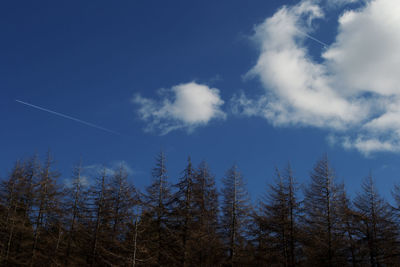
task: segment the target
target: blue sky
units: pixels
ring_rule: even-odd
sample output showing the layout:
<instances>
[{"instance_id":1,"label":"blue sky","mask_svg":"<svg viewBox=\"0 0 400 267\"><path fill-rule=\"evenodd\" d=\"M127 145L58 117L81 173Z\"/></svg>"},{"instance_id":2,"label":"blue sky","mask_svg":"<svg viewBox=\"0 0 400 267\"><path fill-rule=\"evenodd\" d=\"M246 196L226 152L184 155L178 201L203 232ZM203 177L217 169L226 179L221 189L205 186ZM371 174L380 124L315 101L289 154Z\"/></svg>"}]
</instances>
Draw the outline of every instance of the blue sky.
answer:
<instances>
[{"instance_id":1,"label":"blue sky","mask_svg":"<svg viewBox=\"0 0 400 267\"><path fill-rule=\"evenodd\" d=\"M400 36L399 4L397 0L375 0L233 1L136 1L67 1L10 1L0 3L0 124L0 157L1 175L5 176L15 160L37 153L43 156L49 148L55 156L57 166L67 179L73 165L82 157L86 167L101 164L112 166L122 161L131 167L133 182L140 187L147 185L156 154L162 149L167 153L170 181L175 182L190 155L195 164L206 159L218 180L235 161L244 175L253 198L260 195L274 174L274 166L284 167L289 160L299 183L307 182L309 173L317 159L327 152L340 181L345 182L349 192L359 191L359 183L371 170L381 192L388 196L393 184L399 182L400 122ZM122 134L117 135L18 103L16 99L74 117Z\"/></svg>"}]
</instances>

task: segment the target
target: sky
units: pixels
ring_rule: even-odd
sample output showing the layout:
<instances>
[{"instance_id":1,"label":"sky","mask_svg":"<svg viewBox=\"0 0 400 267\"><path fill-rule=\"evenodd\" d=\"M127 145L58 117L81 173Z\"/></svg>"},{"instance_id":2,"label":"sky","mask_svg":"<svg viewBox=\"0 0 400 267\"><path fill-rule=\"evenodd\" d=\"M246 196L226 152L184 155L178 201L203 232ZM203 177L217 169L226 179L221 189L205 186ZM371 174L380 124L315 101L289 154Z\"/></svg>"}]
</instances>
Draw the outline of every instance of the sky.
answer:
<instances>
[{"instance_id":1,"label":"sky","mask_svg":"<svg viewBox=\"0 0 400 267\"><path fill-rule=\"evenodd\" d=\"M398 0L286 0L157 1L151 0L99 1L4 1L0 3L0 176L5 177L17 159L22 159L37 153L43 157L49 149L55 157L56 167L63 173L62 180L67 180L80 157L88 170L104 165L111 169L122 163L129 168L130 178L140 189L149 184L151 171L157 154L162 150L166 153L170 182L176 182L190 157L195 165L206 159L218 181L235 162L246 180L248 189L254 200L261 195L272 180L275 167L283 168L290 162L298 184L308 184L310 172L318 159L327 153L339 181L343 181L352 196L359 191L361 181L371 172L381 193L389 199L393 185L399 183L400 118L400 4Z\"/></svg>"}]
</instances>

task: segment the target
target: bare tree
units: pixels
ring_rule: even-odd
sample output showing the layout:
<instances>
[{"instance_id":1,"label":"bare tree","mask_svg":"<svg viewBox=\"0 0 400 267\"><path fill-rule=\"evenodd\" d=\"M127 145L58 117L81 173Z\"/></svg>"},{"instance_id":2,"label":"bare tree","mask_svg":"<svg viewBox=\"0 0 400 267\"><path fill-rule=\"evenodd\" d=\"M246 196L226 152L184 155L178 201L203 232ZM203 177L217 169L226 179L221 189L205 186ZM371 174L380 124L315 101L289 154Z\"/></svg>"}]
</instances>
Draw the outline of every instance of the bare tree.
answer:
<instances>
[{"instance_id":1,"label":"bare tree","mask_svg":"<svg viewBox=\"0 0 400 267\"><path fill-rule=\"evenodd\" d=\"M172 205L171 216L170 214L174 235L177 242L177 257L176 261L181 266L186 266L189 264L191 257L191 244L194 227L194 190L193 188L194 184L195 170L192 165L191 160L189 156L187 166L183 172L182 176L176 186L177 190L174 195L171 203Z\"/></svg>"},{"instance_id":2,"label":"bare tree","mask_svg":"<svg viewBox=\"0 0 400 267\"><path fill-rule=\"evenodd\" d=\"M90 195L91 199L89 205L90 203L91 208L89 209L91 220L89 221L91 226L88 230L92 233L91 236L91 248L89 253L88 251L88 263L92 266L112 264L108 262L105 256L106 255L104 246L109 237L111 233L110 228L111 220L110 197L110 193L107 182L107 177L106 168L104 167L101 171L100 175L95 184L90 190Z\"/></svg>"},{"instance_id":3,"label":"bare tree","mask_svg":"<svg viewBox=\"0 0 400 267\"><path fill-rule=\"evenodd\" d=\"M339 190L338 205L338 209L340 218L342 235L345 242L342 248L342 252L349 266L358 266L359 262L358 255L359 257L359 250L357 237L358 228L358 224L357 215L353 208L352 202L350 200L347 196L344 185L340 185L343 187Z\"/></svg>"},{"instance_id":4,"label":"bare tree","mask_svg":"<svg viewBox=\"0 0 400 267\"><path fill-rule=\"evenodd\" d=\"M2 210L0 224L1 243L0 262L5 265L12 264L20 264L17 255L14 255L12 247L17 244L16 236L22 231L21 227L24 223L24 214L22 213L24 206L23 196L26 180L24 164L18 161L13 169L9 179L4 181L1 185L0 195Z\"/></svg>"},{"instance_id":5,"label":"bare tree","mask_svg":"<svg viewBox=\"0 0 400 267\"><path fill-rule=\"evenodd\" d=\"M221 256L217 253L218 249L221 245L220 239L218 233L218 217L219 209L218 194L214 177L211 173L207 164L203 161L199 165L193 179L193 197L194 205L193 209L194 225L192 232L193 239L195 242L192 247L193 255L192 264L198 266L210 266L219 264Z\"/></svg>"},{"instance_id":6,"label":"bare tree","mask_svg":"<svg viewBox=\"0 0 400 267\"><path fill-rule=\"evenodd\" d=\"M276 167L276 172L275 183L269 186L268 192L264 197L260 204L261 208L259 218L261 225L260 225L267 233L265 243L269 243L268 252L270 261L279 262L281 266L295 266L297 261L296 255L299 244L299 232L300 230L298 226L299 208L299 204L296 197L296 189L292 172L289 164L283 176Z\"/></svg>"},{"instance_id":7,"label":"bare tree","mask_svg":"<svg viewBox=\"0 0 400 267\"><path fill-rule=\"evenodd\" d=\"M400 210L400 187L396 186L392 193L396 206L392 207L378 194L371 174L364 180L361 191L352 202L348 197L343 184L337 184L334 172L326 156L316 163L311 173L311 181L304 191L304 201L298 199L297 188L290 165L283 171L276 169L275 179L258 205L256 212L251 208L243 178L236 165L229 169L222 181L222 200L220 204L214 177L204 161L195 169L190 158L173 192L167 178L165 154L159 153L152 174L152 180L143 196L131 183L124 165L114 170L104 168L87 183L85 170L80 163L73 170L72 179L62 187L58 184L59 174L55 171L52 158L49 154L44 163L39 163L36 157L23 161L18 161L7 176L0 183L0 266L7 266L236 266L397 266L400 261L400 238L399 234Z\"/></svg>"},{"instance_id":8,"label":"bare tree","mask_svg":"<svg viewBox=\"0 0 400 267\"><path fill-rule=\"evenodd\" d=\"M148 187L144 196L144 206L142 220L143 220L145 229L142 238L146 240L147 253L142 256L147 259L149 264L164 265L173 260L172 254L170 250L171 241L171 232L169 228L169 208L171 200L171 190L167 179L166 158L164 153L161 151L156 160L156 165L152 172L152 184Z\"/></svg>"},{"instance_id":9,"label":"bare tree","mask_svg":"<svg viewBox=\"0 0 400 267\"><path fill-rule=\"evenodd\" d=\"M356 198L354 202L359 222L359 238L361 241L361 256L367 255L367 261L365 257L361 257L363 261L369 262L370 266L392 266L399 262L398 248L396 243L398 239L398 229L394 222L393 214L391 209L387 202L382 199L376 190L371 173L364 181L362 185L362 191Z\"/></svg>"},{"instance_id":10,"label":"bare tree","mask_svg":"<svg viewBox=\"0 0 400 267\"><path fill-rule=\"evenodd\" d=\"M330 166L326 155L316 163L311 175L311 182L305 191L304 208L304 228L306 235L304 241L304 247L307 258L307 264L312 265L339 266L343 265L344 258L339 249L343 246L343 236L341 235L340 220L338 204L338 200L340 187L335 184L335 175L333 170Z\"/></svg>"},{"instance_id":11,"label":"bare tree","mask_svg":"<svg viewBox=\"0 0 400 267\"><path fill-rule=\"evenodd\" d=\"M129 230L129 225L134 216L133 211L135 206L139 204L138 194L134 186L128 180L128 174L126 168L122 163L111 177L109 188L110 194L110 200L111 232L111 241L107 247L109 261L116 265L122 265L129 260L130 254L128 248L125 247L124 242Z\"/></svg>"},{"instance_id":12,"label":"bare tree","mask_svg":"<svg viewBox=\"0 0 400 267\"><path fill-rule=\"evenodd\" d=\"M84 264L84 257L78 253L81 248L87 239L87 233L85 236L84 224L84 218L87 208L86 204L88 191L86 182L82 172L83 172L82 161L74 167L72 177L71 186L66 190L65 207L66 218L65 222L68 227L67 230L65 256L65 265L73 264L78 265Z\"/></svg>"},{"instance_id":13,"label":"bare tree","mask_svg":"<svg viewBox=\"0 0 400 267\"><path fill-rule=\"evenodd\" d=\"M57 181L57 180L60 175L57 171L53 171L52 167L53 161L52 157L49 152L44 165L41 169L38 181L35 183L34 192L33 209L34 221L33 219L34 226L33 241L31 262L30 265L33 266L38 262L50 264L59 264L59 260L57 256L59 252L59 247L63 232L62 225L62 216L61 205L62 193Z\"/></svg>"},{"instance_id":14,"label":"bare tree","mask_svg":"<svg viewBox=\"0 0 400 267\"><path fill-rule=\"evenodd\" d=\"M240 253L242 252L245 245L245 231L246 223L248 222L250 213L250 207L248 194L244 183L243 178L236 165L233 165L227 172L223 180L223 188L222 193L223 197L222 208L223 213L221 218L222 228L228 250L228 264L234 266L240 259Z\"/></svg>"}]
</instances>

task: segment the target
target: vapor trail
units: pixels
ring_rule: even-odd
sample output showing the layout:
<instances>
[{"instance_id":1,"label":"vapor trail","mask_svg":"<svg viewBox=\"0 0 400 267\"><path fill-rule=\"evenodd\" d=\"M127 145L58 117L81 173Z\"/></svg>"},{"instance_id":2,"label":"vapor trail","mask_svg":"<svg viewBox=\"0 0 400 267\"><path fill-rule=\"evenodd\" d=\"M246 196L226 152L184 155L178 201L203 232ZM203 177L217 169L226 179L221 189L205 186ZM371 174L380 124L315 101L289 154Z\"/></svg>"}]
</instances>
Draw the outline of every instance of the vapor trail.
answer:
<instances>
[{"instance_id":1,"label":"vapor trail","mask_svg":"<svg viewBox=\"0 0 400 267\"><path fill-rule=\"evenodd\" d=\"M22 104L41 110L58 116L75 121L88 126L105 131L113 134L120 135L122 135L121 134L112 130L93 124L79 119L57 112L38 106L19 100L16 99L15 101Z\"/></svg>"},{"instance_id":2,"label":"vapor trail","mask_svg":"<svg viewBox=\"0 0 400 267\"><path fill-rule=\"evenodd\" d=\"M327 48L329 45L314 37L302 31L297 29L298 31L310 39L324 46L324 48Z\"/></svg>"}]
</instances>

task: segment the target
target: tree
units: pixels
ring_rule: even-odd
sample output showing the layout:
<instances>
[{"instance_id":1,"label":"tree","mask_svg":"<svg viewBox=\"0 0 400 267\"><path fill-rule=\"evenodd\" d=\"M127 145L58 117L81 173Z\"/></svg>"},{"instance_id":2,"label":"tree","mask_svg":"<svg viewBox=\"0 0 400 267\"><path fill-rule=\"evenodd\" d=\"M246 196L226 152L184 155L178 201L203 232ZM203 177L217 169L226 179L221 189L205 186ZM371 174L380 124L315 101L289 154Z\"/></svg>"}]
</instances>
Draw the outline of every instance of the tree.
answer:
<instances>
[{"instance_id":1,"label":"tree","mask_svg":"<svg viewBox=\"0 0 400 267\"><path fill-rule=\"evenodd\" d=\"M341 249L346 261L348 265L353 267L358 266L359 262L358 255L359 257L359 249L357 237L357 233L359 225L352 203L347 196L343 185L342 184L338 194L338 212L340 219L341 226L340 227L344 241L344 245Z\"/></svg>"},{"instance_id":2,"label":"tree","mask_svg":"<svg viewBox=\"0 0 400 267\"><path fill-rule=\"evenodd\" d=\"M129 225L132 221L132 219L135 215L133 212L136 206L139 205L139 198L135 187L128 180L128 174L126 168L122 163L111 177L110 184L109 183L110 201L111 233L111 241L108 245L107 248L109 256L109 261L116 265L122 265L129 260L130 255L129 250L125 245L124 242L129 230Z\"/></svg>"},{"instance_id":3,"label":"tree","mask_svg":"<svg viewBox=\"0 0 400 267\"><path fill-rule=\"evenodd\" d=\"M341 233L341 225L339 213L338 200L340 187L335 184L335 177L333 169L330 166L326 155L316 163L311 175L311 182L305 191L304 208L304 228L306 236L303 242L305 252L307 259L307 264L311 266L342 266L344 261L344 256L340 254L340 249L343 245L343 237Z\"/></svg>"},{"instance_id":4,"label":"tree","mask_svg":"<svg viewBox=\"0 0 400 267\"><path fill-rule=\"evenodd\" d=\"M270 185L267 192L259 204L259 209L258 213L254 214L254 224L252 226L253 238L256 249L255 259L261 264L270 264L279 263L280 266L295 266L298 261L298 254L300 230L298 224L298 220L300 209L296 196L296 188L292 172L289 164L283 175L276 167L276 174L274 184Z\"/></svg>"},{"instance_id":5,"label":"tree","mask_svg":"<svg viewBox=\"0 0 400 267\"><path fill-rule=\"evenodd\" d=\"M281 175L280 171L276 168L276 173L275 184L270 185L269 193L265 196L265 200L262 204L262 211L267 229L271 236L270 241L273 246L270 251L275 251L276 255L276 261L280 262L284 266L295 266L296 262L296 248L298 245L298 235L299 229L297 225L297 219L299 211L299 205L296 199L296 189L294 184L294 180L290 166L288 164L285 175Z\"/></svg>"},{"instance_id":6,"label":"tree","mask_svg":"<svg viewBox=\"0 0 400 267\"><path fill-rule=\"evenodd\" d=\"M144 229L141 238L145 240L146 252L141 257L148 261L147 264L166 265L174 261L170 249L172 235L169 225L169 210L171 199L171 190L167 179L166 158L164 153L161 151L156 160L156 165L152 172L152 184L148 187L144 196L144 203L142 219Z\"/></svg>"},{"instance_id":7,"label":"tree","mask_svg":"<svg viewBox=\"0 0 400 267\"><path fill-rule=\"evenodd\" d=\"M136 266L138 264L145 262L143 259L138 258L138 255L143 255L146 248L143 244L144 239L141 239L143 232L143 223L141 215L140 206L136 206L133 211L131 219L131 222L127 224L128 230L127 234L125 235L124 246L126 250L127 248L128 254L128 258L126 262L130 262L132 267Z\"/></svg>"},{"instance_id":8,"label":"tree","mask_svg":"<svg viewBox=\"0 0 400 267\"><path fill-rule=\"evenodd\" d=\"M26 214L27 210L26 203L28 202L25 196L28 179L26 171L26 165L24 162L18 161L15 165L8 180L3 181L0 190L0 197L2 210L0 224L0 233L1 241L0 262L4 265L12 265L27 264L26 259L29 259L30 255L23 252L21 250L29 251L31 247L31 242L32 230L26 221L28 217ZM25 255L25 258L20 257Z\"/></svg>"},{"instance_id":9,"label":"tree","mask_svg":"<svg viewBox=\"0 0 400 267\"><path fill-rule=\"evenodd\" d=\"M55 263L59 264L59 259L58 255L62 239L62 235L64 231L62 221L63 220L61 207L62 193L57 183L57 180L60 175L57 171L53 171L52 167L53 161L52 156L48 152L45 164L41 169L38 177L38 181L34 184L33 199L33 209L32 213L34 217L33 221L34 227L32 252L31 265L34 265L38 262L49 265Z\"/></svg>"},{"instance_id":10,"label":"tree","mask_svg":"<svg viewBox=\"0 0 400 267\"><path fill-rule=\"evenodd\" d=\"M82 175L83 169L81 160L74 168L73 171L71 187L66 189L65 207L66 218L65 223L67 227L65 257L65 265L73 264L74 265L83 265L85 262L85 256L78 252L81 251L84 246L86 246L87 234L85 230L85 215L87 208L87 197L88 193L87 186Z\"/></svg>"},{"instance_id":11,"label":"tree","mask_svg":"<svg viewBox=\"0 0 400 267\"><path fill-rule=\"evenodd\" d=\"M195 170L192 165L191 160L189 156L187 166L183 172L183 174L176 186L177 190L173 197L171 216L171 224L174 235L174 239L176 239L178 256L177 254L176 261L181 266L194 265L190 263L192 256L193 239L192 237L194 229L194 188L194 184Z\"/></svg>"},{"instance_id":12,"label":"tree","mask_svg":"<svg viewBox=\"0 0 400 267\"><path fill-rule=\"evenodd\" d=\"M192 248L195 257L192 261L195 266L211 266L219 264L221 256L217 253L221 244L218 233L218 217L219 209L218 194L215 183L215 177L212 175L206 162L202 161L199 165L193 179L193 194L194 208L193 215L195 224L192 230L193 231L192 235L195 242Z\"/></svg>"},{"instance_id":13,"label":"tree","mask_svg":"<svg viewBox=\"0 0 400 267\"><path fill-rule=\"evenodd\" d=\"M400 261L399 254L397 243L399 234L397 227L394 222L393 214L391 209L387 202L382 199L376 190L371 173L364 181L362 185L362 193L358 194L354 202L359 222L359 231L358 235L361 242L361 248L362 264L370 263L370 266L393 266Z\"/></svg>"},{"instance_id":14,"label":"tree","mask_svg":"<svg viewBox=\"0 0 400 267\"><path fill-rule=\"evenodd\" d=\"M96 176L87 178L81 163L74 167L71 179L61 187L57 182L59 174L55 169L50 154L42 164L35 158L17 161L9 173L0 183L0 266L7 266L236 266L397 266L400 261L400 237L399 233L400 209L400 186L396 186L393 192L395 207L391 207L385 199L378 194L371 174L364 180L361 191L352 202L347 195L343 184L336 184L334 172L326 156L316 163L311 173L311 181L304 191L304 201L299 201L296 186L290 166L283 170L276 169L274 180L259 203L256 212L251 208L243 178L236 165L229 169L222 181L222 201L220 202L213 175L205 162L194 168L190 157L173 192L168 182L165 155L160 153L153 168L151 184L143 195L130 182L127 170L122 163L117 169L102 168Z\"/></svg>"},{"instance_id":15,"label":"tree","mask_svg":"<svg viewBox=\"0 0 400 267\"><path fill-rule=\"evenodd\" d=\"M222 193L223 197L222 208L223 213L221 220L223 233L228 251L228 257L227 262L232 266L239 262L242 253L245 246L245 228L249 219L250 211L249 197L244 183L243 178L236 165L233 165L227 172L223 180L223 186Z\"/></svg>"},{"instance_id":16,"label":"tree","mask_svg":"<svg viewBox=\"0 0 400 267\"><path fill-rule=\"evenodd\" d=\"M88 203L91 207L88 209L89 213L88 229L90 236L91 234L90 241L91 245L90 250L86 252L90 266L107 265L113 264L107 260L106 245L110 238L111 232L111 214L110 191L106 180L107 176L105 167L103 167L95 185L90 188L90 203Z\"/></svg>"}]
</instances>

